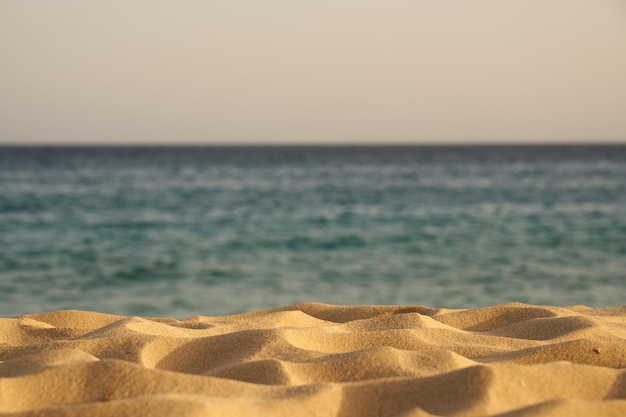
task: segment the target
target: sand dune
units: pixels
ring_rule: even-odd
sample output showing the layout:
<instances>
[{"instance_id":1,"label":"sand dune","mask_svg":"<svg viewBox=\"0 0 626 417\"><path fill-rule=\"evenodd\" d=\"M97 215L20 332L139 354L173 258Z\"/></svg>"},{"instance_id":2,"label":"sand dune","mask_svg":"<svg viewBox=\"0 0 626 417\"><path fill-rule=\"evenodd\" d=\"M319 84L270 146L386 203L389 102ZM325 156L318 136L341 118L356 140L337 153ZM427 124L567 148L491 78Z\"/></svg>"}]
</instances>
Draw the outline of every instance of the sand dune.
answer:
<instances>
[{"instance_id":1,"label":"sand dune","mask_svg":"<svg viewBox=\"0 0 626 417\"><path fill-rule=\"evenodd\" d=\"M626 307L599 309L577 306L568 308L511 304L471 310L432 309L419 306L366 306L344 307L311 303L232 316L216 317L193 317L183 320L118 316L84 311L60 311L0 320L0 416L359 416L393 416L412 417L435 416L626 416Z\"/></svg>"}]
</instances>

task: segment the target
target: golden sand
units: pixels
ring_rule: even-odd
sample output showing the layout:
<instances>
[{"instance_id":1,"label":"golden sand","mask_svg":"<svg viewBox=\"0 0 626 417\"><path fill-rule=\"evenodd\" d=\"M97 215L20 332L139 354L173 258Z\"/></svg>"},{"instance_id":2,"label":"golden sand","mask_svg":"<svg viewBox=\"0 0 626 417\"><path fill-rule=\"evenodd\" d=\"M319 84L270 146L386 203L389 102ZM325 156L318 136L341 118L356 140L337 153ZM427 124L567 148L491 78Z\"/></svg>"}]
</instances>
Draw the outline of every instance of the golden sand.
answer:
<instances>
[{"instance_id":1,"label":"golden sand","mask_svg":"<svg viewBox=\"0 0 626 417\"><path fill-rule=\"evenodd\" d=\"M432 309L418 306L365 306L343 307L311 303L238 315L219 317L193 317L183 320L118 316L84 311L61 311L0 320L0 416L356 416L411 416L626 416L626 307L595 309L579 306L569 308L511 304L471 310Z\"/></svg>"}]
</instances>

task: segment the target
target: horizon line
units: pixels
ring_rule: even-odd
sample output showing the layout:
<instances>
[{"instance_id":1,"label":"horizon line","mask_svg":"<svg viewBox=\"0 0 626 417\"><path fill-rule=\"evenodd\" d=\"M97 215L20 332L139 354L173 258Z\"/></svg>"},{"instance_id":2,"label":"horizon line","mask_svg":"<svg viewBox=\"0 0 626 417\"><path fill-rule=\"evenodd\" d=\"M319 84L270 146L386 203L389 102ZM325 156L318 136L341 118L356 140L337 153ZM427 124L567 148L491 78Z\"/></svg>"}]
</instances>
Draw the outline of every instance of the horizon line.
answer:
<instances>
[{"instance_id":1,"label":"horizon line","mask_svg":"<svg viewBox=\"0 0 626 417\"><path fill-rule=\"evenodd\" d=\"M324 142L318 143L305 142L301 143L265 142L255 143L250 142L232 143L166 143L160 142L150 143L142 142L120 143L67 143L62 142L54 143L0 143L0 148L46 148L137 148L212 148L234 148L287 147L296 148L335 147L339 148L362 147L476 147L551 147L564 146L568 147L611 146L626 146L626 141L566 142L448 142L440 143L430 142L416 143L394 142L387 143L373 142L348 142L328 143Z\"/></svg>"}]
</instances>

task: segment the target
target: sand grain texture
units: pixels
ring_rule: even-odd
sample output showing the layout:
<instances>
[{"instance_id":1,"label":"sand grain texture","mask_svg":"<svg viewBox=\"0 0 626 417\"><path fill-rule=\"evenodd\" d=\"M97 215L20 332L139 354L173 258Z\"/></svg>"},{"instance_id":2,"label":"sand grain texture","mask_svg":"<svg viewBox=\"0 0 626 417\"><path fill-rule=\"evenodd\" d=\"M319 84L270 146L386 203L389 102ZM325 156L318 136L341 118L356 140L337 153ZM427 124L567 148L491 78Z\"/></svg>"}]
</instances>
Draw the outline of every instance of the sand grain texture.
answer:
<instances>
[{"instance_id":1,"label":"sand grain texture","mask_svg":"<svg viewBox=\"0 0 626 417\"><path fill-rule=\"evenodd\" d=\"M413 417L436 416L626 416L626 307L595 309L579 306L569 308L510 304L471 310L432 309L419 306L360 306L344 307L311 303L224 317L193 317L183 320L118 316L84 311L64 311L0 319L0 416L249 416L392 416Z\"/></svg>"}]
</instances>

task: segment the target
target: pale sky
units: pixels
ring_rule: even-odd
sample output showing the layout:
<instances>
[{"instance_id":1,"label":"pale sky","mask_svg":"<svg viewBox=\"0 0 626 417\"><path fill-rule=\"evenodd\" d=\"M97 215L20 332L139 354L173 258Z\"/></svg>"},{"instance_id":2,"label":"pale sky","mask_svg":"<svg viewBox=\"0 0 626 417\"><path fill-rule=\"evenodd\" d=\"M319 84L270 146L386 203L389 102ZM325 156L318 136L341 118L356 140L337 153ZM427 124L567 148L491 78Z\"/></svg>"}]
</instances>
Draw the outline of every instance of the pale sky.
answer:
<instances>
[{"instance_id":1,"label":"pale sky","mask_svg":"<svg viewBox=\"0 0 626 417\"><path fill-rule=\"evenodd\" d=\"M0 144L153 144L476 143L626 142L626 1L620 0L83 0L0 0Z\"/></svg>"}]
</instances>

